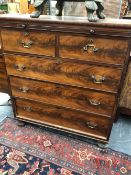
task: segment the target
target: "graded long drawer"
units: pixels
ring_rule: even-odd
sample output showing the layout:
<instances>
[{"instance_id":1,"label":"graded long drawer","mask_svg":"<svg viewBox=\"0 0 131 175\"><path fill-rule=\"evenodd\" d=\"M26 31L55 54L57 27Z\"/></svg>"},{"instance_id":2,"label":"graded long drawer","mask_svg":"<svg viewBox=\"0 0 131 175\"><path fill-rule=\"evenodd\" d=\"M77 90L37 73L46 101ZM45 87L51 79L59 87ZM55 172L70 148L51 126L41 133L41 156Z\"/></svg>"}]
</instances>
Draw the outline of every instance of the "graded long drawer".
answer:
<instances>
[{"instance_id":1,"label":"graded long drawer","mask_svg":"<svg viewBox=\"0 0 131 175\"><path fill-rule=\"evenodd\" d=\"M120 82L122 69L100 66L91 65L73 61L75 60L71 60L49 59L42 59L33 57L29 57L10 55L5 55L5 58L8 74L13 75L28 77L37 79L50 81L52 82L56 82L64 84L70 84L68 85L78 86L86 88L96 89L98 90L112 92L116 93L118 91Z\"/></svg>"},{"instance_id":2,"label":"graded long drawer","mask_svg":"<svg viewBox=\"0 0 131 175\"><path fill-rule=\"evenodd\" d=\"M115 96L110 94L102 93L84 89L83 88L79 88L68 86L52 83L47 82L43 82L35 80L25 79L23 78L11 77L10 80L12 92L12 95L16 97L20 97L34 100L44 102L51 104L55 104L56 105L79 110L87 112L95 113L103 115L111 116L113 112L115 104Z\"/></svg>"},{"instance_id":3,"label":"graded long drawer","mask_svg":"<svg viewBox=\"0 0 131 175\"><path fill-rule=\"evenodd\" d=\"M35 54L41 55L54 56L55 56L55 35L47 32L40 33L36 32L30 32L14 31L3 30L2 29L1 34L3 45L3 49L6 51L10 51L19 52Z\"/></svg>"},{"instance_id":4,"label":"graded long drawer","mask_svg":"<svg viewBox=\"0 0 131 175\"><path fill-rule=\"evenodd\" d=\"M76 132L76 133L97 138L104 140L107 140L109 129L110 131L111 124L111 120L100 116L84 113L78 111L66 109L59 107L40 103L22 99L17 99L17 97L15 101L16 103L16 114L17 118L27 121L35 122L40 124L44 124L54 128L54 127L72 132Z\"/></svg>"},{"instance_id":5,"label":"graded long drawer","mask_svg":"<svg viewBox=\"0 0 131 175\"><path fill-rule=\"evenodd\" d=\"M65 58L73 58L81 60L89 61L94 62L114 64L123 65L127 54L128 43L126 40L110 39L98 38L90 37L78 36L62 35L64 36L60 36L59 40L60 50L59 48L59 53L60 57Z\"/></svg>"}]
</instances>

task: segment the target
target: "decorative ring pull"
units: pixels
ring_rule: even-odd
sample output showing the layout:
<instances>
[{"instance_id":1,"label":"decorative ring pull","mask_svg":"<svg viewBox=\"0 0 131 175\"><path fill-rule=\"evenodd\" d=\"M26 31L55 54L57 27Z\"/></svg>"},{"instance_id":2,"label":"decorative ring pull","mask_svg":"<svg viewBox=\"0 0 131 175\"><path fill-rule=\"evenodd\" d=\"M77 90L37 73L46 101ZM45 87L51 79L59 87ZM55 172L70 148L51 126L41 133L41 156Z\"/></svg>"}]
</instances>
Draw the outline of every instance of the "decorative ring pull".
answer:
<instances>
[{"instance_id":1,"label":"decorative ring pull","mask_svg":"<svg viewBox=\"0 0 131 175\"><path fill-rule=\"evenodd\" d=\"M86 126L89 128L93 129L97 127L97 124L92 123L90 122L86 122Z\"/></svg>"},{"instance_id":2,"label":"decorative ring pull","mask_svg":"<svg viewBox=\"0 0 131 175\"><path fill-rule=\"evenodd\" d=\"M21 72L25 70L23 69L27 68L23 65L21 64L20 64L13 66L17 69L16 70Z\"/></svg>"},{"instance_id":3,"label":"decorative ring pull","mask_svg":"<svg viewBox=\"0 0 131 175\"><path fill-rule=\"evenodd\" d=\"M103 80L104 82L106 78L104 76L98 75L91 75L91 77L94 83L97 84L102 84L103 82Z\"/></svg>"},{"instance_id":4,"label":"decorative ring pull","mask_svg":"<svg viewBox=\"0 0 131 175\"><path fill-rule=\"evenodd\" d=\"M30 107L24 107L24 110L28 112L31 112L32 110L32 108Z\"/></svg>"},{"instance_id":5,"label":"decorative ring pull","mask_svg":"<svg viewBox=\"0 0 131 175\"><path fill-rule=\"evenodd\" d=\"M89 52L87 53L96 52L100 49L96 48L96 47L93 43L93 39L90 39L88 43L88 44L83 47L83 50Z\"/></svg>"},{"instance_id":6,"label":"decorative ring pull","mask_svg":"<svg viewBox=\"0 0 131 175\"><path fill-rule=\"evenodd\" d=\"M27 93L29 90L29 88L25 87L20 87L19 90L24 93Z\"/></svg>"},{"instance_id":7,"label":"decorative ring pull","mask_svg":"<svg viewBox=\"0 0 131 175\"><path fill-rule=\"evenodd\" d=\"M89 101L91 105L95 106L99 106L101 103L95 99L90 99Z\"/></svg>"},{"instance_id":8,"label":"decorative ring pull","mask_svg":"<svg viewBox=\"0 0 131 175\"><path fill-rule=\"evenodd\" d=\"M31 41L26 42L22 41L20 42L24 48L30 49L31 47L34 43L35 42Z\"/></svg>"}]
</instances>

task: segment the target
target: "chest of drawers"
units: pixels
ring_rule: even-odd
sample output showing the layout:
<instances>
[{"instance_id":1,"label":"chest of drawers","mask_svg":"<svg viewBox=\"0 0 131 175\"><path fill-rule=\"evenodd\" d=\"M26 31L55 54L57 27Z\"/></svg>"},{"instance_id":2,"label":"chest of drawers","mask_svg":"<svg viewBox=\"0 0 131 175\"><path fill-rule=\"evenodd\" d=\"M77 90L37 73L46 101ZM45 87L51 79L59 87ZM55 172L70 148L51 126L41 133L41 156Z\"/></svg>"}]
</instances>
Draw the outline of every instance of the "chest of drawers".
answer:
<instances>
[{"instance_id":1,"label":"chest of drawers","mask_svg":"<svg viewBox=\"0 0 131 175\"><path fill-rule=\"evenodd\" d=\"M1 55L4 59L8 76L11 96L13 101L13 105L15 112L15 117L19 120L35 123L59 130L64 131L86 137L92 138L106 143L108 141L113 123L116 117L116 111L123 82L128 64L131 41L131 22L129 23L125 20L106 20L96 23L90 23L84 18L55 18L44 16L39 19L31 19L27 16L15 17L6 15L0 16L1 26L2 53Z\"/></svg>"}]
</instances>

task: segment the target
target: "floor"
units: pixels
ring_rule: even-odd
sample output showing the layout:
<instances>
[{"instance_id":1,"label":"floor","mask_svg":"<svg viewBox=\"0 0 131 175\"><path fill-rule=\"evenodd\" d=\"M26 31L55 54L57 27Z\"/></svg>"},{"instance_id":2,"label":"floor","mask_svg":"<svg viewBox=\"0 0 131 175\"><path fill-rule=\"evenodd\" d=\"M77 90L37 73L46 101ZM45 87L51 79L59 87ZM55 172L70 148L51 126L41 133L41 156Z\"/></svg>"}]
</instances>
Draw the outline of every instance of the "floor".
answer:
<instances>
[{"instance_id":1,"label":"floor","mask_svg":"<svg viewBox=\"0 0 131 175\"><path fill-rule=\"evenodd\" d=\"M119 116L118 122L114 123L110 137L109 142L109 143L108 147L112 149L126 154L131 155L131 118L130 118L126 116ZM9 98L10 97L5 94L0 93L0 122L5 118L8 116L10 117L14 117L11 105L7 102Z\"/></svg>"}]
</instances>

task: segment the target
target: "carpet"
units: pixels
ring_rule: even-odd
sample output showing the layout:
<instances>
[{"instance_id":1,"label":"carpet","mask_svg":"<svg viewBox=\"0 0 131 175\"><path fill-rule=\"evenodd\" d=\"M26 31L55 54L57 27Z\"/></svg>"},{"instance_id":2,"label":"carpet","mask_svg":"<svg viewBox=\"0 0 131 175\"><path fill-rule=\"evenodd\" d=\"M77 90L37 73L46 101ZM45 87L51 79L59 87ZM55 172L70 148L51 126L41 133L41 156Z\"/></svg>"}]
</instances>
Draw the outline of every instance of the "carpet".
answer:
<instances>
[{"instance_id":1,"label":"carpet","mask_svg":"<svg viewBox=\"0 0 131 175\"><path fill-rule=\"evenodd\" d=\"M113 151L109 149L105 152L100 148L94 145L78 140L48 131L46 131L42 128L33 125L27 124L23 127L18 126L16 120L10 118L6 118L0 125L0 175L35 175L80 175L78 174L87 175L131 175L131 157L127 155Z\"/></svg>"}]
</instances>

